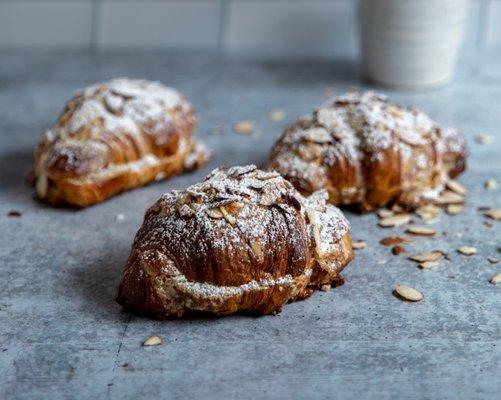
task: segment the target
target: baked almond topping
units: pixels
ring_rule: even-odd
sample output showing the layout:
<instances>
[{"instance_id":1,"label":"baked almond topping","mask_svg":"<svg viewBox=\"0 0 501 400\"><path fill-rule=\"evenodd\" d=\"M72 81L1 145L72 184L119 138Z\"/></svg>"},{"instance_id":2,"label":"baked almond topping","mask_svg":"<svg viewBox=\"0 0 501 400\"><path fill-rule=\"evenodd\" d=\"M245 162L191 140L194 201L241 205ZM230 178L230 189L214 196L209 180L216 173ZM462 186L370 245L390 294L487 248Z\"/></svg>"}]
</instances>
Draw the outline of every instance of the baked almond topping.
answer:
<instances>
[{"instance_id":1,"label":"baked almond topping","mask_svg":"<svg viewBox=\"0 0 501 400\"><path fill-rule=\"evenodd\" d=\"M418 267L422 269L429 269L437 267L439 264L439 262L437 261L425 261L421 263L419 263Z\"/></svg>"},{"instance_id":2,"label":"baked almond topping","mask_svg":"<svg viewBox=\"0 0 501 400\"><path fill-rule=\"evenodd\" d=\"M497 188L497 184L496 180L491 178L492 179L488 179L485 183L485 188L489 190L495 190Z\"/></svg>"},{"instance_id":3,"label":"baked almond topping","mask_svg":"<svg viewBox=\"0 0 501 400\"><path fill-rule=\"evenodd\" d=\"M414 288L406 285L399 285L395 288L395 292L397 296L403 300L414 302L415 302L419 301L423 299L423 296L421 292Z\"/></svg>"},{"instance_id":4,"label":"baked almond topping","mask_svg":"<svg viewBox=\"0 0 501 400\"><path fill-rule=\"evenodd\" d=\"M386 209L381 209L376 212L379 218L386 218L390 217L394 215L394 212L390 210Z\"/></svg>"},{"instance_id":5,"label":"baked almond topping","mask_svg":"<svg viewBox=\"0 0 501 400\"><path fill-rule=\"evenodd\" d=\"M435 250L437 251L428 252L412 255L408 257L411 260L416 262L421 263L428 261L437 261L442 258L444 257L445 253L439 250Z\"/></svg>"},{"instance_id":6,"label":"baked almond topping","mask_svg":"<svg viewBox=\"0 0 501 400\"><path fill-rule=\"evenodd\" d=\"M161 337L156 335L150 337L145 341L143 342L143 346L153 346L162 345L163 343L163 341Z\"/></svg>"},{"instance_id":7,"label":"baked almond topping","mask_svg":"<svg viewBox=\"0 0 501 400\"><path fill-rule=\"evenodd\" d=\"M436 231L432 229L424 227L416 226L411 226L406 229L406 232L414 235L423 236L434 236L436 233Z\"/></svg>"},{"instance_id":8,"label":"baked almond topping","mask_svg":"<svg viewBox=\"0 0 501 400\"><path fill-rule=\"evenodd\" d=\"M245 134L249 135L255 132L256 129L254 123L251 121L243 121L236 123L234 126L234 130L236 133Z\"/></svg>"},{"instance_id":9,"label":"baked almond topping","mask_svg":"<svg viewBox=\"0 0 501 400\"><path fill-rule=\"evenodd\" d=\"M391 251L392 251L392 254L397 255L397 256L401 254L405 253L405 248L399 245L397 245L393 247Z\"/></svg>"},{"instance_id":10,"label":"baked almond topping","mask_svg":"<svg viewBox=\"0 0 501 400\"><path fill-rule=\"evenodd\" d=\"M487 258L488 262L492 264L496 264L499 263L499 259L498 259L495 257L490 256L490 257Z\"/></svg>"},{"instance_id":11,"label":"baked almond topping","mask_svg":"<svg viewBox=\"0 0 501 400\"><path fill-rule=\"evenodd\" d=\"M501 208L497 208L499 209L490 209L483 212L483 215L494 220L501 220Z\"/></svg>"},{"instance_id":12,"label":"baked almond topping","mask_svg":"<svg viewBox=\"0 0 501 400\"><path fill-rule=\"evenodd\" d=\"M462 205L452 204L448 204L446 208L446 212L450 215L456 215L462 213L463 209L463 207Z\"/></svg>"},{"instance_id":13,"label":"baked almond topping","mask_svg":"<svg viewBox=\"0 0 501 400\"><path fill-rule=\"evenodd\" d=\"M352 248L356 250L358 250L366 248L367 246L366 242L359 240L352 243Z\"/></svg>"},{"instance_id":14,"label":"baked almond topping","mask_svg":"<svg viewBox=\"0 0 501 400\"><path fill-rule=\"evenodd\" d=\"M440 195L435 201L436 203L441 205L454 204L460 204L464 203L465 199L463 196L455 192L451 191L445 191L440 194Z\"/></svg>"},{"instance_id":15,"label":"baked almond topping","mask_svg":"<svg viewBox=\"0 0 501 400\"><path fill-rule=\"evenodd\" d=\"M394 227L402 225L407 224L409 223L411 218L410 215L406 214L397 214L399 215L389 216L391 217L382 218L378 223L379 226L384 227Z\"/></svg>"},{"instance_id":16,"label":"baked almond topping","mask_svg":"<svg viewBox=\"0 0 501 400\"><path fill-rule=\"evenodd\" d=\"M448 180L446 183L446 187L450 190L464 197L467 193L467 191L465 187L458 182L454 180Z\"/></svg>"},{"instance_id":17,"label":"baked almond topping","mask_svg":"<svg viewBox=\"0 0 501 400\"><path fill-rule=\"evenodd\" d=\"M501 283L501 273L498 273L491 277L490 282L495 285Z\"/></svg>"},{"instance_id":18,"label":"baked almond topping","mask_svg":"<svg viewBox=\"0 0 501 400\"><path fill-rule=\"evenodd\" d=\"M467 246L463 246L457 249L457 251L461 254L468 256L474 255L477 254L477 250L475 247Z\"/></svg>"},{"instance_id":19,"label":"baked almond topping","mask_svg":"<svg viewBox=\"0 0 501 400\"><path fill-rule=\"evenodd\" d=\"M379 243L385 246L390 246L405 243L412 243L413 240L409 238L404 238L396 236L397 237L386 237L382 239L381 239Z\"/></svg>"}]
</instances>

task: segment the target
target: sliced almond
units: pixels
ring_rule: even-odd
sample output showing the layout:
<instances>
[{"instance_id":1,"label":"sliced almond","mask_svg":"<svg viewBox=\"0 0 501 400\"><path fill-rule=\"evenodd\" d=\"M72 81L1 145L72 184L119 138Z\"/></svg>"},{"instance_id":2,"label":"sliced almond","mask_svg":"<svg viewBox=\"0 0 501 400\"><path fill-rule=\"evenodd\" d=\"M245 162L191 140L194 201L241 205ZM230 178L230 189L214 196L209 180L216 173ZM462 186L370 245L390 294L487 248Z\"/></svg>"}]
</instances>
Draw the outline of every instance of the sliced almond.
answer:
<instances>
[{"instance_id":1,"label":"sliced almond","mask_svg":"<svg viewBox=\"0 0 501 400\"><path fill-rule=\"evenodd\" d=\"M463 246L457 249L457 251L461 254L468 256L469 256L477 254L477 250L475 247L467 246Z\"/></svg>"},{"instance_id":2,"label":"sliced almond","mask_svg":"<svg viewBox=\"0 0 501 400\"><path fill-rule=\"evenodd\" d=\"M498 273L491 277L490 282L491 283L495 285L501 283L501 273Z\"/></svg>"},{"instance_id":3,"label":"sliced almond","mask_svg":"<svg viewBox=\"0 0 501 400\"><path fill-rule=\"evenodd\" d=\"M490 257L487 258L488 262L492 264L496 264L499 263L500 260L495 257L490 256Z\"/></svg>"},{"instance_id":4,"label":"sliced almond","mask_svg":"<svg viewBox=\"0 0 501 400\"><path fill-rule=\"evenodd\" d=\"M496 180L491 178L486 181L485 182L485 188L489 190L493 190L497 189L497 184Z\"/></svg>"},{"instance_id":5,"label":"sliced almond","mask_svg":"<svg viewBox=\"0 0 501 400\"><path fill-rule=\"evenodd\" d=\"M457 181L453 180L448 180L446 183L446 187L450 190L464 197L467 193L467 191L465 187Z\"/></svg>"},{"instance_id":6,"label":"sliced almond","mask_svg":"<svg viewBox=\"0 0 501 400\"><path fill-rule=\"evenodd\" d=\"M216 207L216 208L207 209L206 213L210 216L209 217L216 219L220 219L224 217L224 215L219 208Z\"/></svg>"},{"instance_id":7,"label":"sliced almond","mask_svg":"<svg viewBox=\"0 0 501 400\"><path fill-rule=\"evenodd\" d=\"M153 346L162 345L163 343L163 341L161 337L156 335L148 338L143 344L143 346Z\"/></svg>"},{"instance_id":8,"label":"sliced almond","mask_svg":"<svg viewBox=\"0 0 501 400\"><path fill-rule=\"evenodd\" d=\"M284 120L285 118L285 114L282 110L274 109L272 110L271 110L268 116L271 121L275 122L279 122Z\"/></svg>"},{"instance_id":9,"label":"sliced almond","mask_svg":"<svg viewBox=\"0 0 501 400\"><path fill-rule=\"evenodd\" d=\"M260 240L253 240L251 241L251 245L252 251L254 256L258 262L262 262L263 258L263 252L262 247L259 241Z\"/></svg>"},{"instance_id":10,"label":"sliced almond","mask_svg":"<svg viewBox=\"0 0 501 400\"><path fill-rule=\"evenodd\" d=\"M436 204L442 205L453 204L460 204L464 203L465 200L463 196L455 192L451 191L448 190L441 193L439 197L435 200Z\"/></svg>"},{"instance_id":11,"label":"sliced almond","mask_svg":"<svg viewBox=\"0 0 501 400\"><path fill-rule=\"evenodd\" d=\"M501 220L501 208L497 208L499 209L490 209L486 211L483 212L483 215L487 216L489 218L496 220Z\"/></svg>"},{"instance_id":12,"label":"sliced almond","mask_svg":"<svg viewBox=\"0 0 501 400\"><path fill-rule=\"evenodd\" d=\"M234 126L234 130L236 133L245 134L252 134L256 129L254 123L251 121L243 121L236 123Z\"/></svg>"},{"instance_id":13,"label":"sliced almond","mask_svg":"<svg viewBox=\"0 0 501 400\"><path fill-rule=\"evenodd\" d=\"M414 235L425 236L434 236L436 233L436 231L430 228L423 227L419 226L411 226L406 229L406 232Z\"/></svg>"},{"instance_id":14,"label":"sliced almond","mask_svg":"<svg viewBox=\"0 0 501 400\"><path fill-rule=\"evenodd\" d=\"M433 220L438 216L440 212L440 208L435 205L431 204L427 204L422 206L417 209L416 209L415 213L422 219L427 222L429 222Z\"/></svg>"},{"instance_id":15,"label":"sliced almond","mask_svg":"<svg viewBox=\"0 0 501 400\"><path fill-rule=\"evenodd\" d=\"M400 237L396 236L398 237L386 237L380 240L380 244L385 246L389 246L396 245L404 243L412 243L412 239L408 238L404 238Z\"/></svg>"},{"instance_id":16,"label":"sliced almond","mask_svg":"<svg viewBox=\"0 0 501 400\"><path fill-rule=\"evenodd\" d=\"M463 210L463 206L458 204L448 204L446 208L446 212L450 215L455 215L460 214Z\"/></svg>"},{"instance_id":17,"label":"sliced almond","mask_svg":"<svg viewBox=\"0 0 501 400\"><path fill-rule=\"evenodd\" d=\"M394 215L394 212L390 210L386 209L381 209L377 211L377 214L379 218L386 218L390 217Z\"/></svg>"},{"instance_id":18,"label":"sliced almond","mask_svg":"<svg viewBox=\"0 0 501 400\"><path fill-rule=\"evenodd\" d=\"M437 261L426 261L419 264L418 267L422 269L429 269L437 267L439 264L439 262Z\"/></svg>"},{"instance_id":19,"label":"sliced almond","mask_svg":"<svg viewBox=\"0 0 501 400\"><path fill-rule=\"evenodd\" d=\"M235 217L227 210L226 210L225 206L221 206L219 207L224 217L232 226L236 225L237 221Z\"/></svg>"},{"instance_id":20,"label":"sliced almond","mask_svg":"<svg viewBox=\"0 0 501 400\"><path fill-rule=\"evenodd\" d=\"M428 252L417 254L412 255L408 257L411 260L416 262L421 263L429 261L437 261L443 257L444 257L445 253L439 250L435 250L437 251Z\"/></svg>"},{"instance_id":21,"label":"sliced almond","mask_svg":"<svg viewBox=\"0 0 501 400\"><path fill-rule=\"evenodd\" d=\"M410 215L406 214L397 214L399 215L394 215L389 217L383 218L379 221L378 225L382 227L394 227L409 223L410 219Z\"/></svg>"},{"instance_id":22,"label":"sliced almond","mask_svg":"<svg viewBox=\"0 0 501 400\"><path fill-rule=\"evenodd\" d=\"M493 142L493 137L485 134L477 134L475 137L476 142L482 144L488 144Z\"/></svg>"},{"instance_id":23,"label":"sliced almond","mask_svg":"<svg viewBox=\"0 0 501 400\"><path fill-rule=\"evenodd\" d=\"M329 284L325 284L321 286L321 290L325 292L329 292L331 288L331 285Z\"/></svg>"},{"instance_id":24,"label":"sliced almond","mask_svg":"<svg viewBox=\"0 0 501 400\"><path fill-rule=\"evenodd\" d=\"M416 302L422 300L423 296L421 292L414 288L406 285L398 285L395 289L395 293L402 299L408 301Z\"/></svg>"},{"instance_id":25,"label":"sliced almond","mask_svg":"<svg viewBox=\"0 0 501 400\"><path fill-rule=\"evenodd\" d=\"M366 248L367 246L366 242L362 241L363 240L359 240L357 241L352 243L352 248L356 250L358 250Z\"/></svg>"}]
</instances>

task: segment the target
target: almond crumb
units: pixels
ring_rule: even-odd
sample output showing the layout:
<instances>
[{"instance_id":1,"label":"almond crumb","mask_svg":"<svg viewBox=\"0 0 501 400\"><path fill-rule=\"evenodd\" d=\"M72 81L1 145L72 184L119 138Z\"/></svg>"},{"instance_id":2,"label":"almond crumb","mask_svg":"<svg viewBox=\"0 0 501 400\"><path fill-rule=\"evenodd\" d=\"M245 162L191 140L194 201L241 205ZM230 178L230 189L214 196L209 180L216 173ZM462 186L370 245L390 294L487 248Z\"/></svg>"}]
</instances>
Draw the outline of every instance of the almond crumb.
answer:
<instances>
[{"instance_id":1,"label":"almond crumb","mask_svg":"<svg viewBox=\"0 0 501 400\"><path fill-rule=\"evenodd\" d=\"M255 126L253 122L251 121L243 121L236 123L234 126L234 130L236 133L245 134L249 135L255 132Z\"/></svg>"},{"instance_id":2,"label":"almond crumb","mask_svg":"<svg viewBox=\"0 0 501 400\"><path fill-rule=\"evenodd\" d=\"M448 180L446 183L446 187L450 190L464 197L467 193L467 191L465 187L457 181L453 180Z\"/></svg>"},{"instance_id":3,"label":"almond crumb","mask_svg":"<svg viewBox=\"0 0 501 400\"><path fill-rule=\"evenodd\" d=\"M424 269L429 269L437 267L439 264L439 262L437 261L426 261L419 264L418 265L419 268Z\"/></svg>"},{"instance_id":4,"label":"almond crumb","mask_svg":"<svg viewBox=\"0 0 501 400\"><path fill-rule=\"evenodd\" d=\"M284 120L285 118L285 114L282 110L274 109L272 110L271 110L268 116L271 121L275 122L279 122Z\"/></svg>"},{"instance_id":5,"label":"almond crumb","mask_svg":"<svg viewBox=\"0 0 501 400\"><path fill-rule=\"evenodd\" d=\"M397 214L399 215L394 215L389 217L383 218L379 221L378 225L382 227L394 227L409 223L410 221L410 215L406 214Z\"/></svg>"},{"instance_id":6,"label":"almond crumb","mask_svg":"<svg viewBox=\"0 0 501 400\"><path fill-rule=\"evenodd\" d=\"M162 345L163 343L163 341L161 337L156 335L148 338L143 344L143 346L153 346Z\"/></svg>"},{"instance_id":7,"label":"almond crumb","mask_svg":"<svg viewBox=\"0 0 501 400\"><path fill-rule=\"evenodd\" d=\"M406 285L398 285L395 289L394 291L397 296L403 300L414 302L415 302L419 301L423 299L423 296L421 292L414 288Z\"/></svg>"},{"instance_id":8,"label":"almond crumb","mask_svg":"<svg viewBox=\"0 0 501 400\"><path fill-rule=\"evenodd\" d=\"M501 208L497 208L499 209L490 209L483 212L483 215L487 216L489 218L496 220L501 220Z\"/></svg>"},{"instance_id":9,"label":"almond crumb","mask_svg":"<svg viewBox=\"0 0 501 400\"><path fill-rule=\"evenodd\" d=\"M477 134L475 137L476 142L482 144L488 144L493 142L493 137L485 134Z\"/></svg>"},{"instance_id":10,"label":"almond crumb","mask_svg":"<svg viewBox=\"0 0 501 400\"><path fill-rule=\"evenodd\" d=\"M477 250L475 247L467 246L463 246L457 249L457 251L461 254L468 256L474 255L477 254Z\"/></svg>"},{"instance_id":11,"label":"almond crumb","mask_svg":"<svg viewBox=\"0 0 501 400\"><path fill-rule=\"evenodd\" d=\"M446 210L447 214L451 215L455 215L459 214L463 211L463 207L462 205L454 204L449 204L448 206L447 204Z\"/></svg>"},{"instance_id":12,"label":"almond crumb","mask_svg":"<svg viewBox=\"0 0 501 400\"><path fill-rule=\"evenodd\" d=\"M412 226L408 228L407 227L406 232L414 235L423 236L434 236L436 233L436 231L432 229L424 227L416 226Z\"/></svg>"},{"instance_id":13,"label":"almond crumb","mask_svg":"<svg viewBox=\"0 0 501 400\"><path fill-rule=\"evenodd\" d=\"M485 181L485 188L488 190L493 190L497 189L497 183L495 179L492 178Z\"/></svg>"},{"instance_id":14,"label":"almond crumb","mask_svg":"<svg viewBox=\"0 0 501 400\"><path fill-rule=\"evenodd\" d=\"M399 245L395 245L397 246L392 247L391 251L393 252L391 253L397 256L403 253L405 253L405 248Z\"/></svg>"},{"instance_id":15,"label":"almond crumb","mask_svg":"<svg viewBox=\"0 0 501 400\"><path fill-rule=\"evenodd\" d=\"M321 286L321 290L325 292L329 292L331 288L331 285L329 284L325 284Z\"/></svg>"},{"instance_id":16,"label":"almond crumb","mask_svg":"<svg viewBox=\"0 0 501 400\"><path fill-rule=\"evenodd\" d=\"M495 264L499 263L499 259L498 259L495 257L491 256L487 258L488 262L492 264Z\"/></svg>"},{"instance_id":17,"label":"almond crumb","mask_svg":"<svg viewBox=\"0 0 501 400\"><path fill-rule=\"evenodd\" d=\"M435 250L437 251L428 252L412 255L408 257L411 260L416 262L421 263L428 261L437 261L443 257L447 254L439 250Z\"/></svg>"},{"instance_id":18,"label":"almond crumb","mask_svg":"<svg viewBox=\"0 0 501 400\"><path fill-rule=\"evenodd\" d=\"M498 273L491 277L490 282L491 283L495 285L501 283L501 273Z\"/></svg>"},{"instance_id":19,"label":"almond crumb","mask_svg":"<svg viewBox=\"0 0 501 400\"><path fill-rule=\"evenodd\" d=\"M366 242L362 241L363 240L359 240L357 241L352 243L352 248L356 250L358 250L366 248L367 246Z\"/></svg>"}]
</instances>

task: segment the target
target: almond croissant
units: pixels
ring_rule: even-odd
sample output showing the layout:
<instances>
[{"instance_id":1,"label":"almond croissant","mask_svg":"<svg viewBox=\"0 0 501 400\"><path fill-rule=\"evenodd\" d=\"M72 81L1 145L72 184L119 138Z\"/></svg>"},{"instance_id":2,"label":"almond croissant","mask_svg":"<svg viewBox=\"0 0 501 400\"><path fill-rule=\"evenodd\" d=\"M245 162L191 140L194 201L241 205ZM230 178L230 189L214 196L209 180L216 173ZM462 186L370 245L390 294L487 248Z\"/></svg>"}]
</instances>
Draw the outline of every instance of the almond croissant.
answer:
<instances>
[{"instance_id":1,"label":"almond croissant","mask_svg":"<svg viewBox=\"0 0 501 400\"><path fill-rule=\"evenodd\" d=\"M205 312L223 315L239 311L258 314L277 312L286 301L308 297L313 289L325 284L341 284L343 279L338 274L354 257L348 232L349 224L339 209L326 203L326 192L317 192L306 199L275 172L265 172L251 165L243 167L234 167L228 170L216 169L204 181L181 192L175 191L164 195L146 212L143 224L136 236L116 297L119 304L158 318L179 317L191 312Z\"/></svg>"},{"instance_id":2,"label":"almond croissant","mask_svg":"<svg viewBox=\"0 0 501 400\"><path fill-rule=\"evenodd\" d=\"M372 92L358 93L353 92L330 100L310 117L298 120L284 132L272 149L269 166L280 173L305 195L324 188L328 191L330 202L337 205L355 204L364 212L394 202L409 209L437 200L448 178L453 177L464 171L466 162L465 138L455 129L441 127L419 110L400 106L390 102L386 97Z\"/></svg>"},{"instance_id":3,"label":"almond croissant","mask_svg":"<svg viewBox=\"0 0 501 400\"><path fill-rule=\"evenodd\" d=\"M44 133L36 150L35 180L37 196L53 204L63 203L81 207L85 207L101 201L117 193L197 167L206 161L207 155L202 146L196 144L192 136L196 120L190 104L176 91L157 82L121 78L88 87L80 91L70 100L55 126Z\"/></svg>"}]
</instances>

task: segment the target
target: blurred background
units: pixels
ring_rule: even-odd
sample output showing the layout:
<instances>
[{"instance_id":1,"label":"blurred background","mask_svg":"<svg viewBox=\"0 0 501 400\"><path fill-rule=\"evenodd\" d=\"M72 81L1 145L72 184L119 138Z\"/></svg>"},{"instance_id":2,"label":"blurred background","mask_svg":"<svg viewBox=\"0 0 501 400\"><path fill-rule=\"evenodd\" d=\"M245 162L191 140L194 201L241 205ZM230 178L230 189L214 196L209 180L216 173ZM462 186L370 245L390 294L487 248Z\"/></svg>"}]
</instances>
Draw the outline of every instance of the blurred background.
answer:
<instances>
[{"instance_id":1,"label":"blurred background","mask_svg":"<svg viewBox=\"0 0 501 400\"><path fill-rule=\"evenodd\" d=\"M357 15L356 2L352 0L0 0L0 48L53 48L100 49L151 48L193 50L203 49L225 53L242 53L256 55L335 58L340 57L353 57L357 54L356 21ZM501 0L472 0L467 20L465 35L460 57L476 57L480 51L501 50Z\"/></svg>"}]
</instances>

